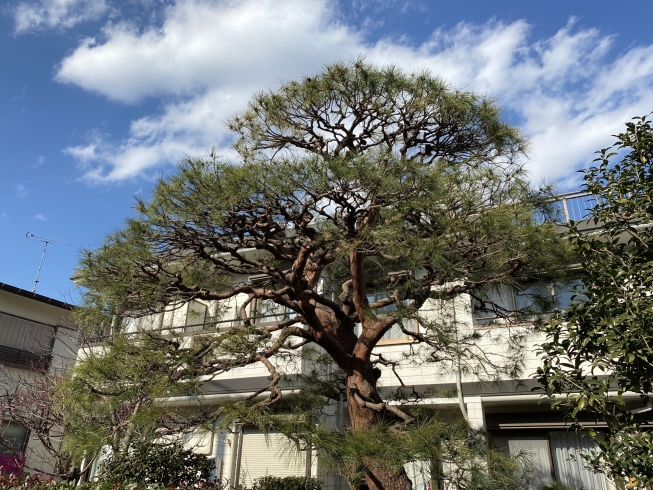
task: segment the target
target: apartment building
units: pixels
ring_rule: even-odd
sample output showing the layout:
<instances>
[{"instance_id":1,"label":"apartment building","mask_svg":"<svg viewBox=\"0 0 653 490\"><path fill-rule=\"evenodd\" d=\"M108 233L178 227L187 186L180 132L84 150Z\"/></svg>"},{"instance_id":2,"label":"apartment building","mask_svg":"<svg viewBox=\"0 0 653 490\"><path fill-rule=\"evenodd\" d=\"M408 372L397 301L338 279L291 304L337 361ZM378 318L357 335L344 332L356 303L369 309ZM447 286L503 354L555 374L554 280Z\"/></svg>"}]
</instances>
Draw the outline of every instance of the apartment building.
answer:
<instances>
[{"instance_id":1,"label":"apartment building","mask_svg":"<svg viewBox=\"0 0 653 490\"><path fill-rule=\"evenodd\" d=\"M531 390L538 384L532 379L539 363L535 347L544 339L532 333L530 322L506 322L505 318L480 310L469 295L461 295L446 305L446 316L454 321L461 333L475 332L480 336L479 347L490 356L509 355L506 339L516 333L529 333L523 348L524 366L517 378L493 376L489 373L441 369L435 364L403 363L393 369L379 364L381 374L378 383L382 392L391 393L408 388L425 395L409 403L436 411L445 419L461 418L464 410L472 427L486 430L494 445L513 454L523 451L529 454L532 464L532 490L556 481L574 488L611 490L615 486L603 477L586 470L579 455L596 447L592 441L568 429L568 424L540 393ZM250 485L256 479L267 475L284 476L320 476L328 490L343 490L349 487L341 477L326 474L320 464L319 454L310 448L294 452L281 433L263 433L255 427L232 426L230 432L202 431L186 436L185 443L199 453L214 458L216 463L216 478L236 484ZM220 303L194 300L156 316L128 319L123 328L128 332L148 327L177 333L190 345L194 337L207 331L223 330L242 324L241 307L248 298L243 294ZM254 395L268 385L270 374L261 363L232 370L206 381L202 396L179 397L166 402L185 409ZM534 298L545 299L560 310L566 308L574 295L574 287L583 280L579 275L578 280L563 284L535 283L504 287L491 292L493 302L508 310L537 309ZM375 352L390 360L418 356L420 347L398 327L392 327L377 345ZM248 314L259 322L272 324L288 320L294 312L271 302L259 301L248 305ZM561 220L583 220L592 204L592 197L581 194L560 195ZM332 428L343 427L348 419L346 401L340 401L321 422ZM407 463L406 469L416 489L429 482L428 463ZM300 357L298 361L278 368L291 379L294 374L308 374L314 366ZM443 308L430 301L423 308L425 317L443 314ZM282 385L283 395L290 397L302 387L289 381ZM255 284L260 278L253 276L234 277L235 282ZM382 290L370 290L367 298L371 302L388 294ZM417 323L404 324L404 330L419 329Z\"/></svg>"},{"instance_id":2,"label":"apartment building","mask_svg":"<svg viewBox=\"0 0 653 490\"><path fill-rule=\"evenodd\" d=\"M64 302L6 284L0 283L0 394L6 401L6 396L12 394L18 385L32 386L32 380L64 373L73 364L79 344L71 317L72 306ZM0 413L1 424L0 436L0 467L4 472L18 471L51 473L53 468L52 458L37 437L30 433L28 428L16 423L7 413Z\"/></svg>"}]
</instances>

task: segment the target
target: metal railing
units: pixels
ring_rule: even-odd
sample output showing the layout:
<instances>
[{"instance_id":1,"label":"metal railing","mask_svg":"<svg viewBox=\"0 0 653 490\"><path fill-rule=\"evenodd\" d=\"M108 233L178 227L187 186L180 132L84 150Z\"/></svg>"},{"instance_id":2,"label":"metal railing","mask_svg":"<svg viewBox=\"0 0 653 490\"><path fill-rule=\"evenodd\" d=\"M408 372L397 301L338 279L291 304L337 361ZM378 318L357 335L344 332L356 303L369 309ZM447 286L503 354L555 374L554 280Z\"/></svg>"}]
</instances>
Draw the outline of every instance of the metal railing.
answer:
<instances>
[{"instance_id":1,"label":"metal railing","mask_svg":"<svg viewBox=\"0 0 653 490\"><path fill-rule=\"evenodd\" d=\"M56 328L52 326L13 315L0 312L0 364L23 368L47 369L51 363L53 346L56 334Z\"/></svg>"},{"instance_id":2,"label":"metal railing","mask_svg":"<svg viewBox=\"0 0 653 490\"><path fill-rule=\"evenodd\" d=\"M560 219L565 223L571 220L575 221L579 221L587 219L596 205L597 201L595 196L584 192L577 191L556 196L555 206L559 208Z\"/></svg>"},{"instance_id":3,"label":"metal railing","mask_svg":"<svg viewBox=\"0 0 653 490\"><path fill-rule=\"evenodd\" d=\"M592 211L597 204L597 200L595 196L581 191L566 193L557 195L552 198L551 208L545 217L541 212L536 213L535 220L540 224L547 220L551 220L556 223L562 224L571 221L581 221L589 219Z\"/></svg>"},{"instance_id":4,"label":"metal railing","mask_svg":"<svg viewBox=\"0 0 653 490\"><path fill-rule=\"evenodd\" d=\"M243 325L243 320L239 317L232 318L208 317L205 322L176 325L165 325L149 328L145 328L139 327L134 330L124 331L120 331L120 335L125 335L128 337L135 337L141 333L150 331L165 335L186 336L192 336L204 333L214 333L231 330L234 327L238 327ZM276 313L257 315L249 318L252 324L257 326L262 325L273 325L288 320L297 315L296 313L281 312ZM89 335L88 341L93 345L97 345L107 341L113 340L114 336L111 332L97 332Z\"/></svg>"}]
</instances>

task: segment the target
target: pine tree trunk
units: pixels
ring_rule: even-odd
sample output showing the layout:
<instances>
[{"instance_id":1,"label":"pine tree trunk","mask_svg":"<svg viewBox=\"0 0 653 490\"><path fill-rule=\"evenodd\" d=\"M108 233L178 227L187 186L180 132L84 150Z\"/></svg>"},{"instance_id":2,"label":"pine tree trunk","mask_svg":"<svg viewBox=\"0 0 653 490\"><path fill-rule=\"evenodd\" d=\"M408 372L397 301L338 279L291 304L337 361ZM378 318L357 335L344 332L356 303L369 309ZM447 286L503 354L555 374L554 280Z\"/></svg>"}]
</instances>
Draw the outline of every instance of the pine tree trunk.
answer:
<instances>
[{"instance_id":1,"label":"pine tree trunk","mask_svg":"<svg viewBox=\"0 0 653 490\"><path fill-rule=\"evenodd\" d=\"M379 404L381 399L376 389L376 381L370 368L365 376L359 373L355 373L347 378L347 393L348 409L353 431L371 429L380 421L380 413L375 410L361 406L354 396L355 392L364 400ZM370 490L412 490L412 484L403 467L398 471L382 462L371 459L363 460L366 472L366 481Z\"/></svg>"}]
</instances>

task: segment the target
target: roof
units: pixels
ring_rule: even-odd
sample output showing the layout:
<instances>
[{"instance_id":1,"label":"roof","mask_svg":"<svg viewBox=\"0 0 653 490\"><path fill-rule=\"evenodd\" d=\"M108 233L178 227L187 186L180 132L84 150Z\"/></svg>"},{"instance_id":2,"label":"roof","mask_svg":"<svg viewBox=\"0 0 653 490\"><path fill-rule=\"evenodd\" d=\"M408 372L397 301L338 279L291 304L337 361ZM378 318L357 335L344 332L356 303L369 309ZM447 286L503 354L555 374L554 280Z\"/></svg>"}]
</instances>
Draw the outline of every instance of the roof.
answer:
<instances>
[{"instance_id":1,"label":"roof","mask_svg":"<svg viewBox=\"0 0 653 490\"><path fill-rule=\"evenodd\" d=\"M65 302L58 300L32 292L13 286L0 282L0 291L6 292L20 296L63 309L70 310L74 309L74 305L69 304Z\"/></svg>"}]
</instances>

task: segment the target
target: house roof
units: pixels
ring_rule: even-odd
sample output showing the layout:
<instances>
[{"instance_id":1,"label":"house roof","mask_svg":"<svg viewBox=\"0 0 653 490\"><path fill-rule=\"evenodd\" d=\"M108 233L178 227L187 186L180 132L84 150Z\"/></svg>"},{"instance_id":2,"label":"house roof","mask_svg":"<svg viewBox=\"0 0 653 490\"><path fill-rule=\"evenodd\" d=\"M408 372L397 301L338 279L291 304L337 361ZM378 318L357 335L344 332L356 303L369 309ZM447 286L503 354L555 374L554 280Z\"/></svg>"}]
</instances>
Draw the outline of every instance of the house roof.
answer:
<instances>
[{"instance_id":1,"label":"house roof","mask_svg":"<svg viewBox=\"0 0 653 490\"><path fill-rule=\"evenodd\" d=\"M0 291L6 292L20 296L63 309L70 310L74 309L74 305L69 304L65 302L58 300L32 292L13 286L0 282Z\"/></svg>"}]
</instances>

